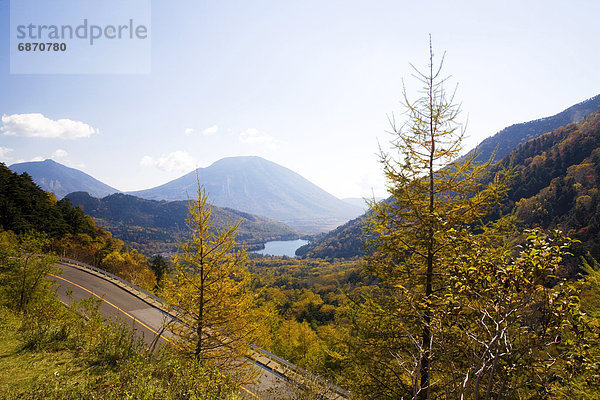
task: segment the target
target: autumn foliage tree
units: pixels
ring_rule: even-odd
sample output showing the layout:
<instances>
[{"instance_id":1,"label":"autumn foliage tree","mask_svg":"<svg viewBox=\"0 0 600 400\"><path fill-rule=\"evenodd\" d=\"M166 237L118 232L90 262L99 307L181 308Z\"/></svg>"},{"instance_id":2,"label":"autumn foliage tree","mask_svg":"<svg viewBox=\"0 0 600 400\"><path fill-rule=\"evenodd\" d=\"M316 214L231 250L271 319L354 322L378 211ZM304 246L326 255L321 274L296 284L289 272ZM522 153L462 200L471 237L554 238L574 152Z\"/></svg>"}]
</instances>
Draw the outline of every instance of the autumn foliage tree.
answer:
<instances>
[{"instance_id":1,"label":"autumn foliage tree","mask_svg":"<svg viewBox=\"0 0 600 400\"><path fill-rule=\"evenodd\" d=\"M104 257L101 264L102 268L123 278L129 282L149 290L155 286L157 281L152 271L149 266L147 257L139 253L135 250L124 251L114 250Z\"/></svg>"},{"instance_id":2,"label":"autumn foliage tree","mask_svg":"<svg viewBox=\"0 0 600 400\"><path fill-rule=\"evenodd\" d=\"M177 335L177 346L180 351L198 360L208 361L218 366L233 368L244 364L244 356L249 352L249 343L254 337L258 321L251 318L256 296L250 291L250 276L246 268L246 248L239 248L235 241L236 224L218 232L212 229L211 214L211 207L207 202L207 195L203 189L199 187L197 200L190 201L187 222L191 235L188 241L181 244L180 249L174 260L176 270L174 280L165 284L164 295L176 308L177 315L181 322L168 327Z\"/></svg>"},{"instance_id":3,"label":"autumn foliage tree","mask_svg":"<svg viewBox=\"0 0 600 400\"><path fill-rule=\"evenodd\" d=\"M415 69L416 75L423 87L420 97L412 101L404 90L404 104L408 121L399 128L392 119L394 155L382 151L381 160L388 183L390 198L386 201L372 204L366 229L369 249L366 266L367 270L382 281L382 294L367 296L366 300L374 312L378 311L389 315L382 318L401 317L401 322L389 332L400 347L391 349L392 353L407 358L401 362L411 377L404 384L405 390L419 398L428 398L431 384L432 350L441 305L440 289L445 283L441 277L446 273L445 258L451 238L457 228L475 221L485 213L502 192L501 186L495 183L483 187L480 180L486 165L476 165L471 157L459 162L453 162L460 154L464 131L457 120L461 109L453 103L453 93L447 94L445 87L446 79L441 75L442 63L435 65L431 46L428 69L423 73ZM395 311L391 314L386 310L391 307Z\"/></svg>"},{"instance_id":4,"label":"autumn foliage tree","mask_svg":"<svg viewBox=\"0 0 600 400\"><path fill-rule=\"evenodd\" d=\"M47 274L56 274L60 272L54 265L57 261L56 257L42 255L50 242L48 235L31 231L18 236L9 231L0 232L0 299L4 300L8 306L20 312L26 312L30 304L35 302L44 297L52 284L47 278Z\"/></svg>"},{"instance_id":5,"label":"autumn foliage tree","mask_svg":"<svg viewBox=\"0 0 600 400\"><path fill-rule=\"evenodd\" d=\"M533 393L517 392L528 385L546 388L564 354L559 351L561 337L565 339L567 327L575 329L578 323L576 291L566 285L558 285L555 277L564 249L545 238L534 235L520 242L534 241L521 251L516 247L519 242L510 240L515 234L511 218L486 224L482 221L506 192L502 170L494 177L487 176L488 163L475 164L474 156L459 158L464 131L457 120L460 110L444 87L448 81L441 75L443 60L436 66L431 45L427 72L414 71L423 87L419 97L412 101L404 90L406 122L398 128L392 118L393 151L381 153L381 160L391 196L385 201L371 204L365 232L368 250L365 265L366 271L379 279L379 285L363 291L354 308L354 331L351 335L356 368L354 390L360 398L500 398ZM545 362L552 354L556 363ZM527 366L536 368L525 373Z\"/></svg>"},{"instance_id":6,"label":"autumn foliage tree","mask_svg":"<svg viewBox=\"0 0 600 400\"><path fill-rule=\"evenodd\" d=\"M518 236L509 231L511 224L503 220L483 228L481 233L458 235L449 252L451 260L448 264L448 289L445 294L446 316L440 326L439 359L443 361L439 367L446 397L474 398L548 398L560 391L567 391L572 381L584 373L587 355L585 342L592 343L594 334L587 329L588 322L580 307L581 281L571 281L560 275L563 259L569 255L570 240L557 231L548 234L538 229L524 231Z\"/></svg>"}]
</instances>

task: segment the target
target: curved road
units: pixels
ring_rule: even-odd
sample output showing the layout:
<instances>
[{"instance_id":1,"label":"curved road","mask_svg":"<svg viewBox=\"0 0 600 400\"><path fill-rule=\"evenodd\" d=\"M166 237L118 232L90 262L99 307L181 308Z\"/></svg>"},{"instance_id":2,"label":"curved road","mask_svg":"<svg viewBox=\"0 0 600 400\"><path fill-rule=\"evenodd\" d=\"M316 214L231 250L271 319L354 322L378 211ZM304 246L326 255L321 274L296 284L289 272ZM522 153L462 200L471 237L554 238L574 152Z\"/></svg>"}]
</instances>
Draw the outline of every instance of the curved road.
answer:
<instances>
[{"instance_id":1,"label":"curved road","mask_svg":"<svg viewBox=\"0 0 600 400\"><path fill-rule=\"evenodd\" d=\"M146 302L114 283L77 267L59 262L56 266L62 270L62 274L50 276L58 286L57 293L60 299L66 304L70 304L74 301L90 297L94 297L101 300L100 311L102 315L109 318L121 320L132 328L136 335L140 336L149 345L154 341L162 342L169 341L170 331L162 332L163 324L171 320L171 316ZM255 364L259 370L258 382L241 388L249 398L270 399L280 398L285 392L289 393L289 384L277 373L255 362Z\"/></svg>"},{"instance_id":2,"label":"curved road","mask_svg":"<svg viewBox=\"0 0 600 400\"><path fill-rule=\"evenodd\" d=\"M120 319L132 328L136 334L141 337L147 344L151 344L162 330L163 323L172 320L169 315L154 307L113 283L97 276L67 264L60 263L56 265L62 270L62 274L51 277L58 285L57 293L61 301L67 304L77 300L92 297L102 300L100 307L101 314L110 319ZM168 333L162 336L168 337ZM166 339L160 338L161 342Z\"/></svg>"}]
</instances>

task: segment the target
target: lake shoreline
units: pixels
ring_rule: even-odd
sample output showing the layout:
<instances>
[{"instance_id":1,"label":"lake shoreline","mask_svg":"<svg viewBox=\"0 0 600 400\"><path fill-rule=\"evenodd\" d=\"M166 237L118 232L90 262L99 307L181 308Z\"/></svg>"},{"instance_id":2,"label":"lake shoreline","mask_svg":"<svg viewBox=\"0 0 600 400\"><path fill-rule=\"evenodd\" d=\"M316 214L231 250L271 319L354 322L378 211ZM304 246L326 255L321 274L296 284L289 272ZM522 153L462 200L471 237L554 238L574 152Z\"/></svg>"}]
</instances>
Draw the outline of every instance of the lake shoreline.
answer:
<instances>
[{"instance_id":1,"label":"lake shoreline","mask_svg":"<svg viewBox=\"0 0 600 400\"><path fill-rule=\"evenodd\" d=\"M264 248L259 250L251 250L251 253L264 256L287 257L296 257L295 252L297 249L309 243L309 241L304 239L297 239L293 240L281 240L271 241L264 243Z\"/></svg>"}]
</instances>

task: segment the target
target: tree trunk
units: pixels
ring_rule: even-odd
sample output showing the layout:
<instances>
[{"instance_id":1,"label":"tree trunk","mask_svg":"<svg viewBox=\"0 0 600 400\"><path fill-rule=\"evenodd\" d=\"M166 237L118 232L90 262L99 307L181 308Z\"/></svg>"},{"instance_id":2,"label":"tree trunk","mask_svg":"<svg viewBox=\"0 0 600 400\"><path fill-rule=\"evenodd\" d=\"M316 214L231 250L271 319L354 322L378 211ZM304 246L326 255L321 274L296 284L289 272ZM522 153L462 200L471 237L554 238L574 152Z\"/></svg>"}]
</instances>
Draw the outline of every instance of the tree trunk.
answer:
<instances>
[{"instance_id":1,"label":"tree trunk","mask_svg":"<svg viewBox=\"0 0 600 400\"><path fill-rule=\"evenodd\" d=\"M200 297L198 307L199 307L197 325L197 341L196 345L195 356L196 360L199 360L203 349L204 314L204 308L205 304L204 299L205 279L204 268L203 240L201 238L200 243L200 278L201 276L200 285Z\"/></svg>"},{"instance_id":2,"label":"tree trunk","mask_svg":"<svg viewBox=\"0 0 600 400\"><path fill-rule=\"evenodd\" d=\"M429 225L428 232L426 281L425 288L425 308L423 321L422 344L422 350L420 364L420 389L418 395L418 399L425 400L429 398L430 374L430 368L431 326L432 312L430 298L432 291L434 247L434 227L433 214L435 210L434 162L435 156L435 133L433 95L433 54L430 47L430 62L429 87L429 123L430 147L428 171L429 185Z\"/></svg>"}]
</instances>

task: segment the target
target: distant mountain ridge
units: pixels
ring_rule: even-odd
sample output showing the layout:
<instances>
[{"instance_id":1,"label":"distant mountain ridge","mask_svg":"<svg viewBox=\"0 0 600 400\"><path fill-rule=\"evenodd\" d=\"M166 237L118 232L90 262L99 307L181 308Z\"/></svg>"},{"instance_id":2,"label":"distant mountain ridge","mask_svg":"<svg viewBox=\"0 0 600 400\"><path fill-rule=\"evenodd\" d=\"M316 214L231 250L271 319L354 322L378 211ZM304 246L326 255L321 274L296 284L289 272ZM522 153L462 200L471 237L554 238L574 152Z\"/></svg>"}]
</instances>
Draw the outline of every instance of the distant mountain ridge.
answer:
<instances>
[{"instance_id":1,"label":"distant mountain ridge","mask_svg":"<svg viewBox=\"0 0 600 400\"><path fill-rule=\"evenodd\" d=\"M550 132L574 122L579 122L600 109L600 95L596 96L574 105L555 115L527 122L514 124L503 129L494 135L485 139L474 149L468 153L476 151L480 154L475 158L479 161L487 161L496 150L494 161L499 161L506 156L521 144L538 137L545 133Z\"/></svg>"},{"instance_id":2,"label":"distant mountain ridge","mask_svg":"<svg viewBox=\"0 0 600 400\"><path fill-rule=\"evenodd\" d=\"M50 159L42 161L27 162L14 164L9 167L12 171L21 174L25 172L32 177L35 183L43 190L54 193L58 199L61 199L69 193L76 191L82 191L90 193L92 196L103 197L120 191L106 184L79 170L65 166Z\"/></svg>"},{"instance_id":3,"label":"distant mountain ridge","mask_svg":"<svg viewBox=\"0 0 600 400\"><path fill-rule=\"evenodd\" d=\"M259 157L231 157L222 159L205 168L200 168L185 175L155 188L128 193L139 197L155 200L184 200L195 194L198 179L209 195L209 201L218 206L236 209L281 221L302 232L312 233L330 230L361 214L363 210L351 204L346 203L323 190L298 174L285 167Z\"/></svg>"},{"instance_id":4,"label":"distant mountain ridge","mask_svg":"<svg viewBox=\"0 0 600 400\"><path fill-rule=\"evenodd\" d=\"M363 209L336 198L298 174L282 166L258 157L230 157L219 160L208 167L198 169L198 177L209 195L209 201L216 206L230 208L280 221L303 233L315 233L328 231L361 214ZM78 170L67 167L52 160L46 160L42 162L31 162L14 164L9 168L18 173L27 172L42 189L55 193L60 199L72 192L86 192L95 197L101 198L119 191ZM135 196L151 200L177 201L195 197L197 187L196 170L184 176L154 188L128 193Z\"/></svg>"},{"instance_id":5,"label":"distant mountain ridge","mask_svg":"<svg viewBox=\"0 0 600 400\"><path fill-rule=\"evenodd\" d=\"M137 249L149 254L177 250L178 240L189 236L189 231L185 221L188 214L188 201L158 201L144 199L120 193L101 198L95 198L84 192L74 192L66 196L74 206L78 206L88 215L94 218L98 226L108 229L117 238ZM262 248L265 242L273 240L293 240L299 237L298 233L283 223L263 217L257 216L231 209L213 206L211 219L216 229L221 229L228 225L242 221L238 229L236 239L240 243L246 243L251 249Z\"/></svg>"},{"instance_id":6,"label":"distant mountain ridge","mask_svg":"<svg viewBox=\"0 0 600 400\"><path fill-rule=\"evenodd\" d=\"M575 105L551 117L510 126L479 144L479 161L488 160L497 147L496 160L501 160L495 168L512 162L520 173L510 184L509 199L503 206L504 212L515 211L526 223L546 227L560 227L566 230L573 230L595 255L600 256L600 195L593 195L593 188L600 188L600 132L598 126L600 119L600 95ZM363 255L363 234L365 213L297 250L297 256L316 258L351 258ZM580 203L589 204L585 213L576 203L578 198ZM581 231L584 218L588 218L589 228ZM552 206L552 213L542 206L543 201ZM582 171L586 171L588 181L582 181ZM578 195L577 189L569 188L569 184L576 185L582 194ZM598 213L592 212L592 204L598 205ZM593 246L591 238L597 240L599 244ZM562 122L565 124L548 129Z\"/></svg>"}]
</instances>

